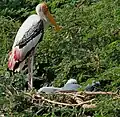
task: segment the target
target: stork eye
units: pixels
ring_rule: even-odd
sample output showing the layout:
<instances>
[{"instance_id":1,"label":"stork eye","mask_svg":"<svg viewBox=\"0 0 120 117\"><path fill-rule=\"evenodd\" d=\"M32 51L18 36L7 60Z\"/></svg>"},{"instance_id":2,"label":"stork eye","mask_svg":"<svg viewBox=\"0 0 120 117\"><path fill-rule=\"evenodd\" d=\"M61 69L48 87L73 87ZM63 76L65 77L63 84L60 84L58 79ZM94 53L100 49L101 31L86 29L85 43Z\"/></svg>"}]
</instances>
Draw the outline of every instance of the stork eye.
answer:
<instances>
[{"instance_id":1,"label":"stork eye","mask_svg":"<svg viewBox=\"0 0 120 117\"><path fill-rule=\"evenodd\" d=\"M43 5L42 8L43 12L46 14L48 10L48 7L45 5Z\"/></svg>"},{"instance_id":2,"label":"stork eye","mask_svg":"<svg viewBox=\"0 0 120 117\"><path fill-rule=\"evenodd\" d=\"M73 84L78 84L75 82L73 82Z\"/></svg>"}]
</instances>

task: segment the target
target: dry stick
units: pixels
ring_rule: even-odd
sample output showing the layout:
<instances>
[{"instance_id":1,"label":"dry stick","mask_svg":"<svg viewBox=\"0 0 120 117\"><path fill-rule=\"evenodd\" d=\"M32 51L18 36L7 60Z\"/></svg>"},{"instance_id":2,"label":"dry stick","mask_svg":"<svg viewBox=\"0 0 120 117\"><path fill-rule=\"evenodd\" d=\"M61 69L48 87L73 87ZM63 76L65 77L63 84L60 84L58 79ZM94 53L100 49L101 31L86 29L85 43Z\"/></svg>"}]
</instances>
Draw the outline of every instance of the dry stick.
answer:
<instances>
[{"instance_id":1,"label":"dry stick","mask_svg":"<svg viewBox=\"0 0 120 117\"><path fill-rule=\"evenodd\" d=\"M120 99L120 96L116 96L112 99Z\"/></svg>"},{"instance_id":2,"label":"dry stick","mask_svg":"<svg viewBox=\"0 0 120 117\"><path fill-rule=\"evenodd\" d=\"M95 95L100 94L105 95L109 94L107 95L117 95L117 93L109 92L83 92L84 94L91 95Z\"/></svg>"},{"instance_id":3,"label":"dry stick","mask_svg":"<svg viewBox=\"0 0 120 117\"><path fill-rule=\"evenodd\" d=\"M79 94L89 94L87 95L91 94L90 95L103 94L103 95L106 94L113 95L117 95L117 93L109 92L101 92L103 91L95 92L87 92L89 91L82 92L84 91L80 92L74 92L76 91L72 92L68 92L64 91L65 92L58 92L61 93L66 94L70 94L74 95L72 94L80 95L81 97L85 97Z\"/></svg>"},{"instance_id":4,"label":"dry stick","mask_svg":"<svg viewBox=\"0 0 120 117\"><path fill-rule=\"evenodd\" d=\"M85 104L81 106L83 107L81 108L85 108L83 109L88 108L96 108L96 105L94 104Z\"/></svg>"},{"instance_id":5,"label":"dry stick","mask_svg":"<svg viewBox=\"0 0 120 117\"><path fill-rule=\"evenodd\" d=\"M74 96L75 101L79 104L80 103L84 101L82 99L77 97L78 96ZM82 100L82 101L81 102L81 100Z\"/></svg>"}]
</instances>

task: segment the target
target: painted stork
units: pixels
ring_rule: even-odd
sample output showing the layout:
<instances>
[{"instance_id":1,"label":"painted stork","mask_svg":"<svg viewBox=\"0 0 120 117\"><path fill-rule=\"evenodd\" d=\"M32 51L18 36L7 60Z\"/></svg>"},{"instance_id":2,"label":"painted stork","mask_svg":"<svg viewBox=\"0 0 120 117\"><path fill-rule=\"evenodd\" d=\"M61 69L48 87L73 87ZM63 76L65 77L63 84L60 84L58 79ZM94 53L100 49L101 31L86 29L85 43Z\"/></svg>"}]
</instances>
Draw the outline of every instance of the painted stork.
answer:
<instances>
[{"instance_id":1,"label":"painted stork","mask_svg":"<svg viewBox=\"0 0 120 117\"><path fill-rule=\"evenodd\" d=\"M53 17L50 13L46 4L47 3L41 3L36 6L36 13L38 14L34 14L28 17L24 22L19 29L15 38L15 39L14 43L12 47L12 51L9 53L8 64L8 69L13 71L17 71L19 72L24 67L25 61L27 58L28 56L28 87L31 88L33 87L33 63L35 48L40 41L42 40L44 33L44 29L49 20L52 25L54 25L56 30L59 30L60 28L56 23Z\"/></svg>"}]
</instances>

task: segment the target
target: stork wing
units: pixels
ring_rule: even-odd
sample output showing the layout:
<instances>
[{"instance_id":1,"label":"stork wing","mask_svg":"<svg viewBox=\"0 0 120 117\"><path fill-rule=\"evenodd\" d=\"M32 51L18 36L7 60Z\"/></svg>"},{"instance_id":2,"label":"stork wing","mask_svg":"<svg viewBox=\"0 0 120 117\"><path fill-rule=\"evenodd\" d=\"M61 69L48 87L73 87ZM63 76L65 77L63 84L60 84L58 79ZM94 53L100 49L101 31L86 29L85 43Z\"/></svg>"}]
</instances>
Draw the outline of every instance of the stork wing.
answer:
<instances>
[{"instance_id":1,"label":"stork wing","mask_svg":"<svg viewBox=\"0 0 120 117\"><path fill-rule=\"evenodd\" d=\"M22 68L24 64L22 66L22 63L31 52L36 46L37 45L39 41L41 41L42 38L44 33L44 26L43 21L40 16L36 15L32 15L28 17L24 22L19 29L15 38L14 45L13 43L12 51L9 57L8 66L11 69L9 70L13 70L17 68L18 67Z\"/></svg>"},{"instance_id":2,"label":"stork wing","mask_svg":"<svg viewBox=\"0 0 120 117\"><path fill-rule=\"evenodd\" d=\"M44 26L42 25L44 25L42 20L40 20L40 21L33 25L32 25L30 29L26 32L25 33L22 38L19 42L19 43L15 45L20 47L18 48L23 48L28 42L32 40L41 33L43 36L44 30ZM42 39L42 36L41 37Z\"/></svg>"}]
</instances>

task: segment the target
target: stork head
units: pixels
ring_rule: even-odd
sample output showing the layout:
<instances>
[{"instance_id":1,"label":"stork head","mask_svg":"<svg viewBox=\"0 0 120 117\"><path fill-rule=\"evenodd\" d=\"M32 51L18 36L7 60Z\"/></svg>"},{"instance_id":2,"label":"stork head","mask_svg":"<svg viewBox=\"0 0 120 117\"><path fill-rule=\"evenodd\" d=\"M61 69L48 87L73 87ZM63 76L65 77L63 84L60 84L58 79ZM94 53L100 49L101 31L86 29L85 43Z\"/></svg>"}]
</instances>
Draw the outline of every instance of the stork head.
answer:
<instances>
[{"instance_id":1,"label":"stork head","mask_svg":"<svg viewBox=\"0 0 120 117\"><path fill-rule=\"evenodd\" d=\"M49 20L51 24L55 26L55 30L57 31L61 29L60 28L57 24L53 17L50 13L49 11L46 3L40 3L42 4L38 4L36 7L36 12L43 20L47 22L47 18Z\"/></svg>"},{"instance_id":2,"label":"stork head","mask_svg":"<svg viewBox=\"0 0 120 117\"><path fill-rule=\"evenodd\" d=\"M81 87L78 83L77 85L77 81L74 79L69 79L65 85L64 86L63 88L62 86L62 90L65 91L77 91L79 87L80 89Z\"/></svg>"},{"instance_id":3,"label":"stork head","mask_svg":"<svg viewBox=\"0 0 120 117\"><path fill-rule=\"evenodd\" d=\"M77 81L74 79L69 79L66 84L77 84Z\"/></svg>"}]
</instances>

